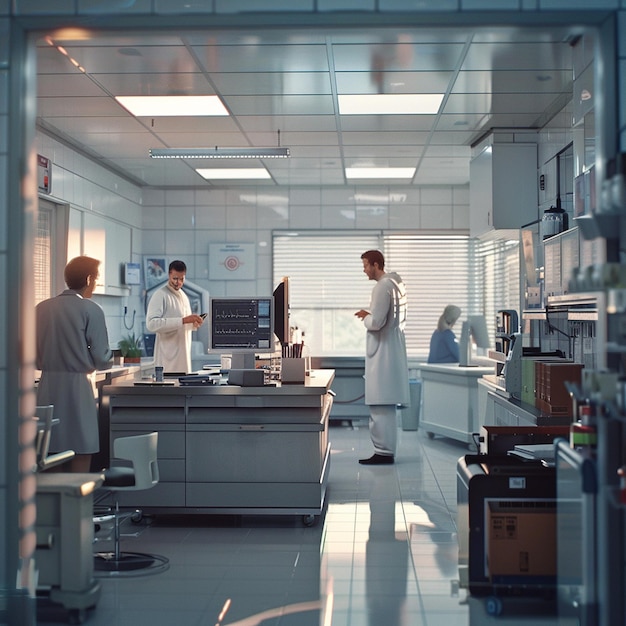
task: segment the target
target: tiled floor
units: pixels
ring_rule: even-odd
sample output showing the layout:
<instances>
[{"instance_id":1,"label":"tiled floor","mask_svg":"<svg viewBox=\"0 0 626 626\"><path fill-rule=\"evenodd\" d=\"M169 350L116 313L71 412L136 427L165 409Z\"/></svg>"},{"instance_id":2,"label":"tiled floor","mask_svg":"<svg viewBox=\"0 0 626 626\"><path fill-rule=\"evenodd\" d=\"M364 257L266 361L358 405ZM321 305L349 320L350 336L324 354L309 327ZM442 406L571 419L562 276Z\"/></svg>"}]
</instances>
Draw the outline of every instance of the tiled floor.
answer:
<instances>
[{"instance_id":1,"label":"tiled floor","mask_svg":"<svg viewBox=\"0 0 626 626\"><path fill-rule=\"evenodd\" d=\"M356 462L372 452L366 422L331 426L332 459L326 515L314 526L307 528L299 517L251 516L213 516L157 517L127 529L141 532L137 538L124 538L125 549L163 554L171 560L169 570L155 575L120 579L101 579L102 595L94 611L90 611L86 623L92 626L127 626L147 623L151 626L445 626L527 623L524 615L533 612L532 624L539 626L558 623L541 602L529 600L508 603L498 619L487 614L484 599L471 598L457 586L456 460L468 451L460 444L440 438L429 440L422 432L400 431L396 465L367 467ZM38 623L65 623L65 615L40 609Z\"/></svg>"}]
</instances>

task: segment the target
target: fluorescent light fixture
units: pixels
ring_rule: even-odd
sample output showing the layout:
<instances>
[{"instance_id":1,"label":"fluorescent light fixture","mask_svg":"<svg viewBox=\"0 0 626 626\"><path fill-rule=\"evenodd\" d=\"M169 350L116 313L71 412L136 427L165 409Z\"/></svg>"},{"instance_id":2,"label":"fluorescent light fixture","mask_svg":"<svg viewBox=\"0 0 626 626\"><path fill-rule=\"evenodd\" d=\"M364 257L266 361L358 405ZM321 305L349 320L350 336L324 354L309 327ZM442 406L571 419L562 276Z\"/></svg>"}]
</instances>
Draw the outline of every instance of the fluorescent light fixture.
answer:
<instances>
[{"instance_id":1,"label":"fluorescent light fixture","mask_svg":"<svg viewBox=\"0 0 626 626\"><path fill-rule=\"evenodd\" d=\"M443 94L357 94L353 95L339 95L338 98L340 115L404 115L427 114L437 114L443 99Z\"/></svg>"},{"instance_id":2,"label":"fluorescent light fixture","mask_svg":"<svg viewBox=\"0 0 626 626\"><path fill-rule=\"evenodd\" d=\"M180 158L187 159L202 158L206 159L221 158L255 158L259 159L274 158L286 158L290 156L290 152L289 148L283 147L268 147L264 148L250 147L221 148L217 147L211 148L176 148L150 149L149 153L152 158Z\"/></svg>"},{"instance_id":3,"label":"fluorescent light fixture","mask_svg":"<svg viewBox=\"0 0 626 626\"><path fill-rule=\"evenodd\" d=\"M196 168L196 171L204 178L208 180L227 180L234 180L238 179L242 180L247 179L270 179L271 177L268 171L264 168Z\"/></svg>"},{"instance_id":4,"label":"fluorescent light fixture","mask_svg":"<svg viewBox=\"0 0 626 626\"><path fill-rule=\"evenodd\" d=\"M395 179L410 179L415 175L416 168L412 167L408 167L402 168L398 167L394 168L372 167L347 167L345 170L346 177L350 179L365 179L372 178Z\"/></svg>"},{"instance_id":5,"label":"fluorescent light fixture","mask_svg":"<svg viewBox=\"0 0 626 626\"><path fill-rule=\"evenodd\" d=\"M133 115L137 117L183 116L228 116L229 113L218 96L214 95L207 96L115 96L116 100Z\"/></svg>"}]
</instances>

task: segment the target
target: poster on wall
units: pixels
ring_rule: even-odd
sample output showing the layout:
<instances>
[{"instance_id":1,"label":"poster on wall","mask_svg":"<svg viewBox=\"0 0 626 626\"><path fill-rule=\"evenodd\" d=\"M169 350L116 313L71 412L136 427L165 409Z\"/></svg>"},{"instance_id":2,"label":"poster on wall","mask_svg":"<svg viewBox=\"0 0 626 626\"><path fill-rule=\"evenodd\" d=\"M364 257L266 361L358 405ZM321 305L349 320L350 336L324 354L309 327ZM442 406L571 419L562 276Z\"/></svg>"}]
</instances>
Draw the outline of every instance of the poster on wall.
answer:
<instances>
[{"instance_id":1,"label":"poster on wall","mask_svg":"<svg viewBox=\"0 0 626 626\"><path fill-rule=\"evenodd\" d=\"M167 280L168 274L168 266L167 259L163 257L146 256L144 259L144 266L145 284L147 290Z\"/></svg>"},{"instance_id":2,"label":"poster on wall","mask_svg":"<svg viewBox=\"0 0 626 626\"><path fill-rule=\"evenodd\" d=\"M256 270L254 258L255 250L255 244L222 243L220 244L209 244L209 278L213 280L248 280L255 279L256 275Z\"/></svg>"}]
</instances>

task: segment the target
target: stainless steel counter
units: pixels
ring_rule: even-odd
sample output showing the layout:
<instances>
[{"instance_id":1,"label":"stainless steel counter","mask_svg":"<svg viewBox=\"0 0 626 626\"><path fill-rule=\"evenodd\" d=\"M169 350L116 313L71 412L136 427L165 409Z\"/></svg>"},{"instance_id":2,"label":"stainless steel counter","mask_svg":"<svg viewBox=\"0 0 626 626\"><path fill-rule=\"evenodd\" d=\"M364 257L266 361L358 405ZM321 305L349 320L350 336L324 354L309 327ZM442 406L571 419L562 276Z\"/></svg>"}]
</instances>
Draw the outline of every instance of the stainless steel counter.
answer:
<instances>
[{"instance_id":1,"label":"stainless steel counter","mask_svg":"<svg viewBox=\"0 0 626 626\"><path fill-rule=\"evenodd\" d=\"M330 444L328 438L329 415L332 405L330 390L334 377L333 370L312 370L305 384L281 384L259 387L240 387L229 385L194 386L145 386L129 381L104 387L104 398L109 411L111 444L116 437L159 431L158 456L160 483L150 490L124 493L122 503L126 506L137 506L155 513L208 513L301 514L307 518L318 515L323 507L330 466Z\"/></svg>"}]
</instances>

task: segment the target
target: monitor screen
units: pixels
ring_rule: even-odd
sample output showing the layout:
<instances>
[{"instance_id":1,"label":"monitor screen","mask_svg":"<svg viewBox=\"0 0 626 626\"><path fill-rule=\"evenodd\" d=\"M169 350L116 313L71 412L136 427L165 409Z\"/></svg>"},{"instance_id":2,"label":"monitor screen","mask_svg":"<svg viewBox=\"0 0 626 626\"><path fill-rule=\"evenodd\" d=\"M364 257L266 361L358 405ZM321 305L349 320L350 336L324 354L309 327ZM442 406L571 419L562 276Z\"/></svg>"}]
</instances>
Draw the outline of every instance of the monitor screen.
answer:
<instances>
[{"instance_id":1,"label":"monitor screen","mask_svg":"<svg viewBox=\"0 0 626 626\"><path fill-rule=\"evenodd\" d=\"M289 277L284 276L273 292L274 302L274 333L282 346L289 344L290 334L290 311L289 294L290 288L289 281Z\"/></svg>"},{"instance_id":2,"label":"monitor screen","mask_svg":"<svg viewBox=\"0 0 626 626\"><path fill-rule=\"evenodd\" d=\"M273 297L257 297L253 298L239 297L216 297L210 299L210 351L228 353L245 352L249 353L268 352L273 351L273 334L274 330L273 307Z\"/></svg>"},{"instance_id":3,"label":"monitor screen","mask_svg":"<svg viewBox=\"0 0 626 626\"><path fill-rule=\"evenodd\" d=\"M485 317L482 315L470 315L462 324L461 336L459 342L460 366L470 367L475 365L472 362L472 342L478 347L485 350L490 348L491 344Z\"/></svg>"}]
</instances>

